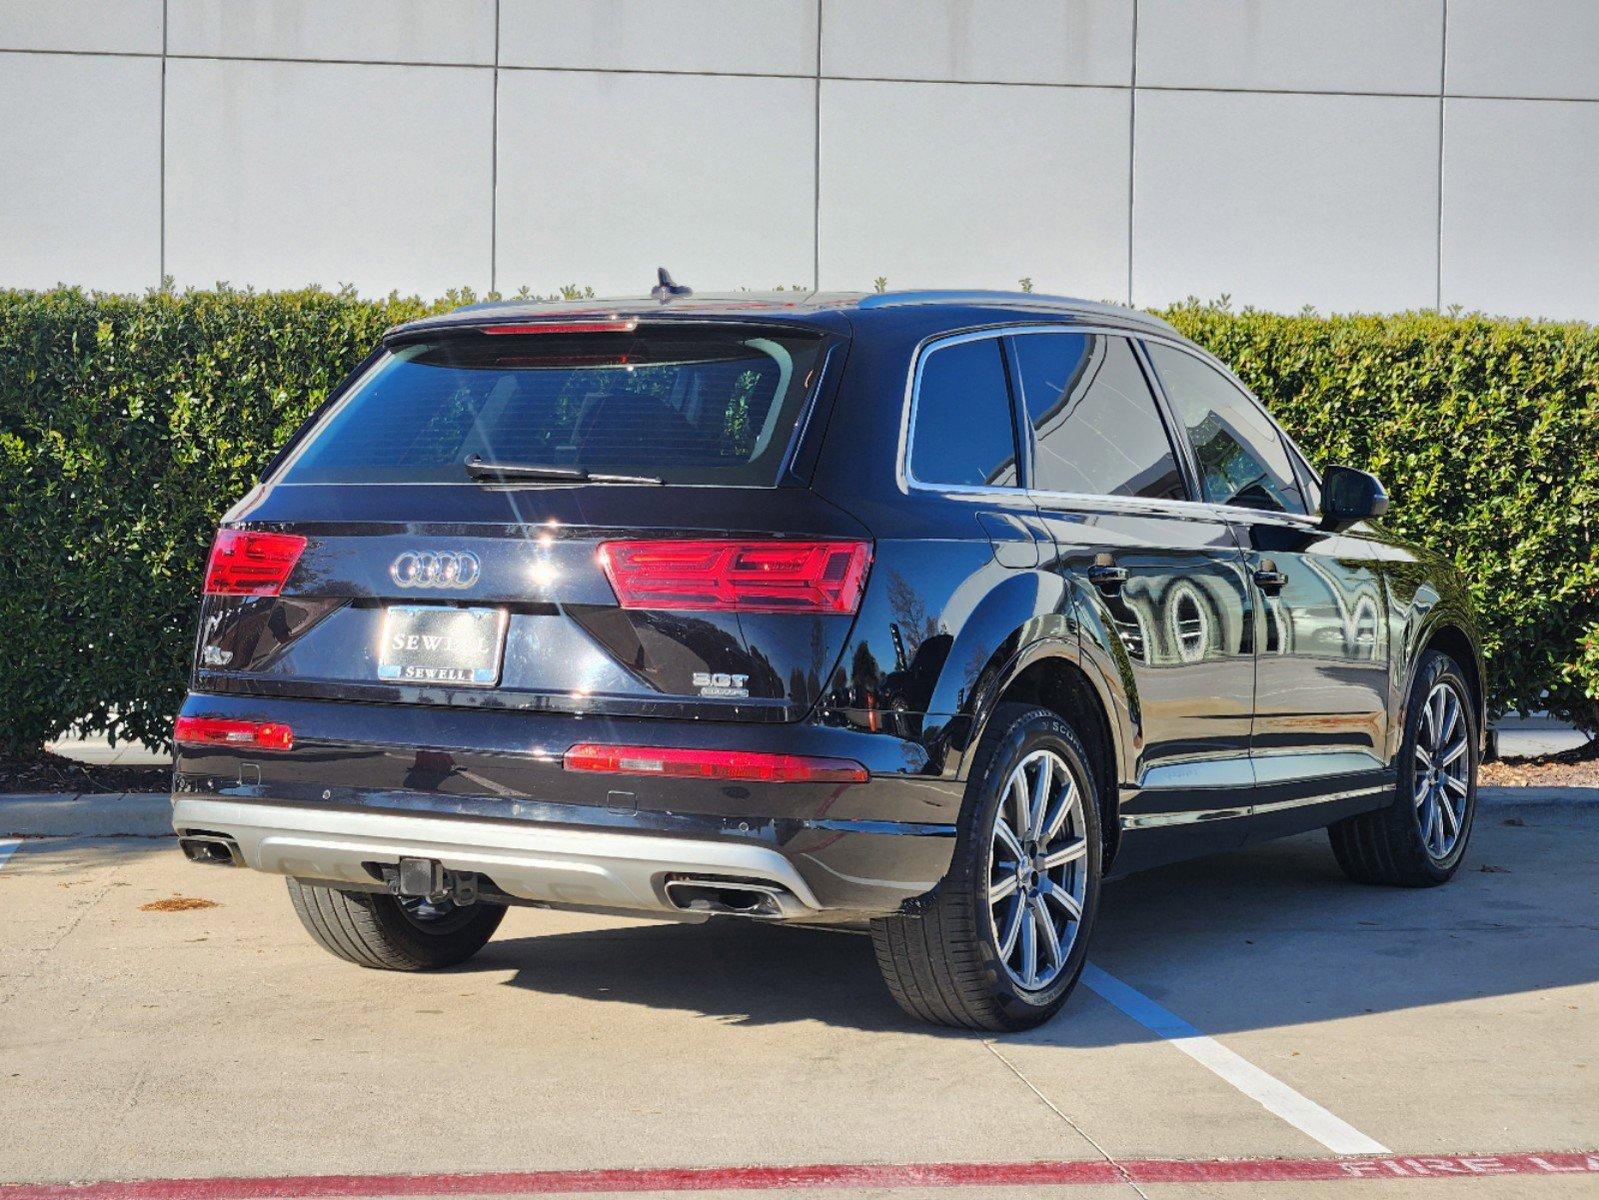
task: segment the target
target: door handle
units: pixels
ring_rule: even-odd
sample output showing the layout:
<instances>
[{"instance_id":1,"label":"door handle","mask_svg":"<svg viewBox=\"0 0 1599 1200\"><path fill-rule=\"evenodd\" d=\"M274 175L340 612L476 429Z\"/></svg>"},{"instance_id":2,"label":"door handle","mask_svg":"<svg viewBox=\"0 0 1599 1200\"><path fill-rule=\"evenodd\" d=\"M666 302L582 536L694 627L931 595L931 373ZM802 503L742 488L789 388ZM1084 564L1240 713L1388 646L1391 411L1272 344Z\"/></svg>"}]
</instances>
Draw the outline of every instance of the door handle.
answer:
<instances>
[{"instance_id":1,"label":"door handle","mask_svg":"<svg viewBox=\"0 0 1599 1200\"><path fill-rule=\"evenodd\" d=\"M1118 591L1128 579L1129 573L1125 567L1115 565L1109 554L1102 553L1097 555L1094 564L1087 570L1087 576L1091 584L1108 594Z\"/></svg>"},{"instance_id":2,"label":"door handle","mask_svg":"<svg viewBox=\"0 0 1599 1200\"><path fill-rule=\"evenodd\" d=\"M1263 593L1273 596L1277 595L1288 581L1287 574L1278 569L1274 561L1267 559L1262 561L1253 574L1253 579Z\"/></svg>"}]
</instances>

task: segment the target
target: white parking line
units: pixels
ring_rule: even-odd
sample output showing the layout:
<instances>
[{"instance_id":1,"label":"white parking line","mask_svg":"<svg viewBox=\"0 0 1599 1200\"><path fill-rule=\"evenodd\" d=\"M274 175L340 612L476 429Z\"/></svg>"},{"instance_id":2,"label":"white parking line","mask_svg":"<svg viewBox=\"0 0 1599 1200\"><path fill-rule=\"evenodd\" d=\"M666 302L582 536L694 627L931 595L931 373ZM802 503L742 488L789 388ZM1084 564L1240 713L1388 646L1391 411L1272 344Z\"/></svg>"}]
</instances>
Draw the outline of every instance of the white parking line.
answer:
<instances>
[{"instance_id":1,"label":"white parking line","mask_svg":"<svg viewBox=\"0 0 1599 1200\"><path fill-rule=\"evenodd\" d=\"M1157 1034L1247 1096L1338 1155L1389 1155L1387 1148L1210 1037L1127 984L1089 963L1084 969L1080 982L1125 1014Z\"/></svg>"},{"instance_id":2,"label":"white parking line","mask_svg":"<svg viewBox=\"0 0 1599 1200\"><path fill-rule=\"evenodd\" d=\"M12 854L22 843L17 840L0 840L0 867L3 867Z\"/></svg>"}]
</instances>

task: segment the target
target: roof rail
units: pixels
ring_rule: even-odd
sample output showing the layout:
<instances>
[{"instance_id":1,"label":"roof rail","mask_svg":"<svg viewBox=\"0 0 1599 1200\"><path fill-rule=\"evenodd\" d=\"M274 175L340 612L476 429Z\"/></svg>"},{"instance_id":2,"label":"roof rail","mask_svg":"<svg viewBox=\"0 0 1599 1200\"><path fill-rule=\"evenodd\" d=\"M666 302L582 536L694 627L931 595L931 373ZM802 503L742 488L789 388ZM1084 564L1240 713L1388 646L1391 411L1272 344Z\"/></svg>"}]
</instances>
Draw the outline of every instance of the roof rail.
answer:
<instances>
[{"instance_id":1,"label":"roof rail","mask_svg":"<svg viewBox=\"0 0 1599 1200\"><path fill-rule=\"evenodd\" d=\"M858 301L858 308L869 309L921 304L959 304L990 305L1067 310L1074 313L1097 314L1135 321L1167 330L1173 329L1165 320L1140 309L1077 298L1037 293L978 289L927 289L868 294Z\"/></svg>"}]
</instances>

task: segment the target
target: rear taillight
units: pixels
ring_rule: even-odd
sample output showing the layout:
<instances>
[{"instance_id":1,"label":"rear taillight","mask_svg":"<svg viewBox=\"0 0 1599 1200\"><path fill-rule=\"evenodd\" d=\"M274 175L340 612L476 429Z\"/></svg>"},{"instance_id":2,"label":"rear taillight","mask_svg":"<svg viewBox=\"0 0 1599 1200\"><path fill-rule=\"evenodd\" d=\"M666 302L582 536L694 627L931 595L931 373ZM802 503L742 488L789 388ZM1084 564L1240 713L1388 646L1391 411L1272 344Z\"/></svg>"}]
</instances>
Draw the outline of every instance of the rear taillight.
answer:
<instances>
[{"instance_id":1,"label":"rear taillight","mask_svg":"<svg viewBox=\"0 0 1599 1200\"><path fill-rule=\"evenodd\" d=\"M244 720L180 716L175 721L173 738L178 746L220 746L274 752L287 752L293 748L293 736L291 728L287 724L254 722Z\"/></svg>"},{"instance_id":2,"label":"rear taillight","mask_svg":"<svg viewBox=\"0 0 1599 1200\"><path fill-rule=\"evenodd\" d=\"M852 541L657 540L604 542L600 549L600 561L623 608L853 614L859 603L871 557L869 543Z\"/></svg>"},{"instance_id":3,"label":"rear taillight","mask_svg":"<svg viewBox=\"0 0 1599 1200\"><path fill-rule=\"evenodd\" d=\"M867 782L869 774L864 766L850 760L759 752L581 744L569 748L562 762L567 770L615 774L710 780L779 783L801 782L854 784Z\"/></svg>"},{"instance_id":4,"label":"rear taillight","mask_svg":"<svg viewBox=\"0 0 1599 1200\"><path fill-rule=\"evenodd\" d=\"M305 548L307 538L292 534L223 529L218 531L210 553L204 581L204 592L208 595L277 596Z\"/></svg>"}]
</instances>

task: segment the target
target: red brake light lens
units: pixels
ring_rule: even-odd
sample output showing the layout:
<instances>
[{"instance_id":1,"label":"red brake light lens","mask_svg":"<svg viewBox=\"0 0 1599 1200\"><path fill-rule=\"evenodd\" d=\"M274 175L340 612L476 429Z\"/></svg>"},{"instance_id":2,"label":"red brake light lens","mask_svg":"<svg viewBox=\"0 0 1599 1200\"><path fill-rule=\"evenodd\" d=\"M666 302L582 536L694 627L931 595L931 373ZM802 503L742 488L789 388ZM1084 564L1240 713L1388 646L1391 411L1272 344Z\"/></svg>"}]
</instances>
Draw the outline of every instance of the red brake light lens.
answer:
<instances>
[{"instance_id":1,"label":"red brake light lens","mask_svg":"<svg viewBox=\"0 0 1599 1200\"><path fill-rule=\"evenodd\" d=\"M207 595L277 596L304 551L307 539L301 535L223 529L218 531L210 553L205 576L204 591Z\"/></svg>"},{"instance_id":2,"label":"red brake light lens","mask_svg":"<svg viewBox=\"0 0 1599 1200\"><path fill-rule=\"evenodd\" d=\"M243 720L181 716L176 719L174 727L174 742L181 746L221 746L273 752L287 752L293 748L293 736L291 728L286 724L253 722Z\"/></svg>"},{"instance_id":3,"label":"red brake light lens","mask_svg":"<svg viewBox=\"0 0 1599 1200\"><path fill-rule=\"evenodd\" d=\"M613 318L605 319L551 321L485 326L482 332L492 335L554 334L621 332L633 332L639 323L637 318Z\"/></svg>"},{"instance_id":4,"label":"red brake light lens","mask_svg":"<svg viewBox=\"0 0 1599 1200\"><path fill-rule=\"evenodd\" d=\"M827 541L658 540L605 542L600 549L600 560L622 608L646 609L853 614L858 606L872 555L867 542Z\"/></svg>"},{"instance_id":5,"label":"red brake light lens","mask_svg":"<svg viewBox=\"0 0 1599 1200\"><path fill-rule=\"evenodd\" d=\"M569 748L562 761L566 770L615 774L710 780L779 783L799 782L852 784L868 782L869 774L864 766L850 760L773 753L581 744Z\"/></svg>"}]
</instances>

